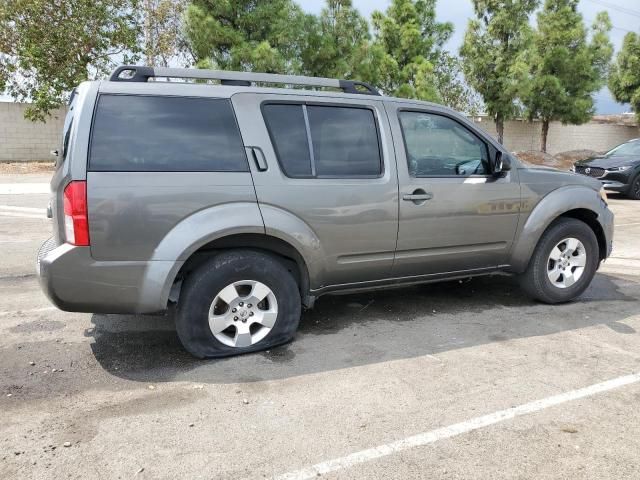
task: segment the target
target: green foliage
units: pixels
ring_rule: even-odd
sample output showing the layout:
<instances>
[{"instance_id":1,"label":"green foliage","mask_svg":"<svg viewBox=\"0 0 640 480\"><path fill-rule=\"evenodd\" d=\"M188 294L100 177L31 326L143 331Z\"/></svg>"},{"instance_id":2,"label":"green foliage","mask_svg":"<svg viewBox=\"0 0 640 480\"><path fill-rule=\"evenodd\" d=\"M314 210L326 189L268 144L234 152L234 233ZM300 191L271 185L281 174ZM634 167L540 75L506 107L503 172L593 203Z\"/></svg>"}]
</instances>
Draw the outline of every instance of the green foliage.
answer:
<instances>
[{"instance_id":1,"label":"green foliage","mask_svg":"<svg viewBox=\"0 0 640 480\"><path fill-rule=\"evenodd\" d=\"M298 5L291 0L221 0L194 0L187 8L184 20L184 28L187 44L195 63L200 67L213 67L231 70L254 71L285 73L296 72L300 70L301 49L304 44L304 36L312 16L304 14Z\"/></svg>"},{"instance_id":2,"label":"green foliage","mask_svg":"<svg viewBox=\"0 0 640 480\"><path fill-rule=\"evenodd\" d=\"M142 0L142 15L144 19L144 38L142 42L145 61L146 65L167 67L174 63L179 61L183 48L183 40L181 34L181 24L182 16L186 7L186 0Z\"/></svg>"},{"instance_id":3,"label":"green foliage","mask_svg":"<svg viewBox=\"0 0 640 480\"><path fill-rule=\"evenodd\" d=\"M439 97L439 101L443 104L455 110L472 115L478 114L483 108L481 100L478 95L464 80L462 70L462 64L459 58L454 56L447 52L442 52L435 68L434 72L436 87Z\"/></svg>"},{"instance_id":4,"label":"green foliage","mask_svg":"<svg viewBox=\"0 0 640 480\"><path fill-rule=\"evenodd\" d=\"M450 37L453 31L453 24L437 22L435 12L436 0L393 0L385 13L377 11L373 13L372 20L374 30L375 40L367 49L362 63L359 68L361 78L378 86L387 94L407 98L415 98L425 100L439 100L434 71L444 44Z\"/></svg>"},{"instance_id":5,"label":"green foliage","mask_svg":"<svg viewBox=\"0 0 640 480\"><path fill-rule=\"evenodd\" d=\"M463 45L460 52L463 62L463 69L467 81L482 97L488 113L495 118L499 142L503 140L504 120L512 117L519 113L519 105L517 101L527 74L528 66L523 57L531 42L532 34L528 21L531 14L539 4L538 0L473 0L476 18L469 21Z\"/></svg>"},{"instance_id":6,"label":"green foliage","mask_svg":"<svg viewBox=\"0 0 640 480\"><path fill-rule=\"evenodd\" d=\"M5 91L17 101L32 101L25 114L31 120L44 120L51 111L62 104L72 89L91 75L101 74L111 68L114 54L127 61L126 52L135 52L139 33L136 15L137 0L3 0L0 9L0 91Z\"/></svg>"},{"instance_id":7,"label":"green foliage","mask_svg":"<svg viewBox=\"0 0 640 480\"><path fill-rule=\"evenodd\" d=\"M624 39L623 45L611 69L609 80L609 87L618 102L630 103L635 112L640 123L640 35L632 32L627 34Z\"/></svg>"},{"instance_id":8,"label":"green foliage","mask_svg":"<svg viewBox=\"0 0 640 480\"><path fill-rule=\"evenodd\" d=\"M362 61L362 57L367 48L367 44L370 37L368 23L352 5L352 0L328 0L319 17L311 17L307 22L307 32L304 46L302 52L302 71L305 75L336 78L353 78L356 74L357 67Z\"/></svg>"},{"instance_id":9,"label":"green foliage","mask_svg":"<svg viewBox=\"0 0 640 480\"><path fill-rule=\"evenodd\" d=\"M593 94L599 90L605 83L613 48L608 39L611 23L606 13L600 13L592 28L592 33L590 41L582 17L577 9L579 0L546 0L544 6L537 19L538 26L528 60L530 67L530 78L522 98L530 119L539 118L543 121L541 144L541 150L546 152L546 140L550 121L559 121L572 124L581 124L589 121L594 112Z\"/></svg>"}]
</instances>

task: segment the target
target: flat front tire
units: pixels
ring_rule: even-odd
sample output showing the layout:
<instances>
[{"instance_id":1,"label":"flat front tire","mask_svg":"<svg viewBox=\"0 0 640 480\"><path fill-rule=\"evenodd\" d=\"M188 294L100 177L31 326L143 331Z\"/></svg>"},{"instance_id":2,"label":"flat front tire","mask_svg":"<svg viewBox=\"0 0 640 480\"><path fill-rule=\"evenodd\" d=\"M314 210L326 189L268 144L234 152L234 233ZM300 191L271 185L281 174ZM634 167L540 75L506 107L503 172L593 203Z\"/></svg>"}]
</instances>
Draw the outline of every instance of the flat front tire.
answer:
<instances>
[{"instance_id":1,"label":"flat front tire","mask_svg":"<svg viewBox=\"0 0 640 480\"><path fill-rule=\"evenodd\" d=\"M544 233L540 239L525 273L521 275L520 282L523 289L533 298L544 303L553 304L568 302L582 294L590 284L597 270L599 262L599 251L597 239L592 229L582 221L571 218L561 218L552 223Z\"/></svg>"},{"instance_id":2,"label":"flat front tire","mask_svg":"<svg viewBox=\"0 0 640 480\"><path fill-rule=\"evenodd\" d=\"M258 351L288 342L294 337L301 316L301 299L298 286L292 274L278 258L261 252L249 250L234 250L218 254L195 270L184 281L176 312L176 327L178 335L185 349L198 358L222 357Z\"/></svg>"}]
</instances>

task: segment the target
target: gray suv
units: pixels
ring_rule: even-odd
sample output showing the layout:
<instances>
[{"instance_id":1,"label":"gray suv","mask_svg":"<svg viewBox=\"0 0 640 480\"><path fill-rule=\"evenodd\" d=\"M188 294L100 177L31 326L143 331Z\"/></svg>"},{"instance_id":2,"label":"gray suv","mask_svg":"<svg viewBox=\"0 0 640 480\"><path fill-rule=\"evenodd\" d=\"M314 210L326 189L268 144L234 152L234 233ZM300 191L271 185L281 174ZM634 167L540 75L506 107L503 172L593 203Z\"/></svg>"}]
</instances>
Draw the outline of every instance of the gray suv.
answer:
<instances>
[{"instance_id":1,"label":"gray suv","mask_svg":"<svg viewBox=\"0 0 640 480\"><path fill-rule=\"evenodd\" d=\"M218 357L266 349L293 339L303 308L311 308L319 295L446 280L500 272L516 274L528 295L547 303L569 302L583 292L612 248L613 218L599 181L584 176L525 165L463 116L436 104L382 96L375 88L361 82L293 76L128 66L118 68L109 80L82 83L72 95L56 171L51 182L54 235L38 252L38 272L43 290L55 305L66 311L109 313L154 313L175 305L176 330L185 348L197 357Z\"/></svg>"}]
</instances>

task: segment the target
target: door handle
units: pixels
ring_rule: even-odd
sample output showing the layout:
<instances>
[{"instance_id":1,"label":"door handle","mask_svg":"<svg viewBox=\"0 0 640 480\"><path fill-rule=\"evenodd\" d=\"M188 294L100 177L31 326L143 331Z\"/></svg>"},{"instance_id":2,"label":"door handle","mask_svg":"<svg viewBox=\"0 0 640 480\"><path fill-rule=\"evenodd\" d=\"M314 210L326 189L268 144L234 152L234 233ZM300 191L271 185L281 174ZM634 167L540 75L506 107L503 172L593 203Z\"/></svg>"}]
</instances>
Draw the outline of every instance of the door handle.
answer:
<instances>
[{"instance_id":1,"label":"door handle","mask_svg":"<svg viewBox=\"0 0 640 480\"><path fill-rule=\"evenodd\" d=\"M421 189L417 189L411 194L404 194L402 198L405 201L411 201L417 204L420 204L424 202L433 198L433 194L425 191Z\"/></svg>"},{"instance_id":2,"label":"door handle","mask_svg":"<svg viewBox=\"0 0 640 480\"><path fill-rule=\"evenodd\" d=\"M259 147L248 147L251 153L252 158L256 167L258 171L262 172L268 170L268 165L266 161L265 157L262 151Z\"/></svg>"}]
</instances>

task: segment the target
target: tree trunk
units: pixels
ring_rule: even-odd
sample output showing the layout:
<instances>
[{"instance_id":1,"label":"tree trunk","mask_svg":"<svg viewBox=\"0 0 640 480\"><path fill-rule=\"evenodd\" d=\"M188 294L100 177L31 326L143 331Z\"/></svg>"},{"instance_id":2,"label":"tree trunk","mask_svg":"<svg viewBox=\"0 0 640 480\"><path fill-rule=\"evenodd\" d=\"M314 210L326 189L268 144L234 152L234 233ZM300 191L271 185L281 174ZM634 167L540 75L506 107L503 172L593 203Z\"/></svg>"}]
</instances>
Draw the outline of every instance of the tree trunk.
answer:
<instances>
[{"instance_id":1,"label":"tree trunk","mask_svg":"<svg viewBox=\"0 0 640 480\"><path fill-rule=\"evenodd\" d=\"M550 123L551 122L547 119L543 119L542 122L541 136L540 143L540 150L545 153L547 153L547 142Z\"/></svg>"},{"instance_id":2,"label":"tree trunk","mask_svg":"<svg viewBox=\"0 0 640 480\"><path fill-rule=\"evenodd\" d=\"M144 17L144 24L143 28L144 32L144 49L146 66L155 66L154 41L152 19L152 13L153 6L151 0L145 0L143 5Z\"/></svg>"},{"instance_id":3,"label":"tree trunk","mask_svg":"<svg viewBox=\"0 0 640 480\"><path fill-rule=\"evenodd\" d=\"M504 135L504 116L501 114L497 114L495 118L496 130L497 130L498 142L503 145Z\"/></svg>"}]
</instances>

